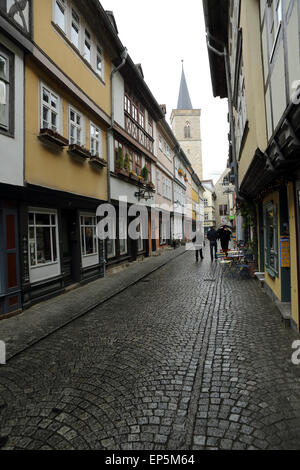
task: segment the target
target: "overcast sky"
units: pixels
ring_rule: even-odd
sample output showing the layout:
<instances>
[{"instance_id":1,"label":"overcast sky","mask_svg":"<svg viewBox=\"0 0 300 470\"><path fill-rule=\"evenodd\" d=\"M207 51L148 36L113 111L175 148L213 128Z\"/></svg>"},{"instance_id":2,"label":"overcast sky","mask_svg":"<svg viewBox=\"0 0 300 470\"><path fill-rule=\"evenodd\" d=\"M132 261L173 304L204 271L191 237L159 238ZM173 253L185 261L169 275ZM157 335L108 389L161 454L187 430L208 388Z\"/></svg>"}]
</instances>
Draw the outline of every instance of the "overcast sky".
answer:
<instances>
[{"instance_id":1,"label":"overcast sky","mask_svg":"<svg viewBox=\"0 0 300 470\"><path fill-rule=\"evenodd\" d=\"M225 170L228 154L228 144L227 101L217 98L213 98L206 42L203 9L201 0L127 0L100 0L104 9L113 11L117 25L120 39L127 49L134 63L141 63L145 80L158 103L167 105L167 119L169 123L171 111L177 107L182 64L183 58L185 73L193 108L201 108L201 122L203 157L204 179L213 179L215 183L219 176Z\"/></svg>"}]
</instances>

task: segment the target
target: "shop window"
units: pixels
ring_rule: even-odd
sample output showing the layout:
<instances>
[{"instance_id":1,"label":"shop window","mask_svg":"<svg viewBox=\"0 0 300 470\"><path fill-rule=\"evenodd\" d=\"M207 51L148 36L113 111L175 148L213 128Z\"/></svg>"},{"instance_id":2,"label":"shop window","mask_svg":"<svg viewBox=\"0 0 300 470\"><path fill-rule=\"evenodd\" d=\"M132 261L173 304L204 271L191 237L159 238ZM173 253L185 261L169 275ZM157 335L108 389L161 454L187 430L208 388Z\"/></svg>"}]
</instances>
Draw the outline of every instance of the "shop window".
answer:
<instances>
[{"instance_id":1,"label":"shop window","mask_svg":"<svg viewBox=\"0 0 300 470\"><path fill-rule=\"evenodd\" d=\"M268 272L272 275L278 275L278 223L277 206L272 201L265 205L264 210L264 230L265 252L265 264Z\"/></svg>"},{"instance_id":2,"label":"shop window","mask_svg":"<svg viewBox=\"0 0 300 470\"><path fill-rule=\"evenodd\" d=\"M56 275L60 273L59 258L58 233L57 215L55 211L48 210L29 210L28 217L28 228L29 250L30 277L31 281L35 281L45 279Z\"/></svg>"},{"instance_id":3,"label":"shop window","mask_svg":"<svg viewBox=\"0 0 300 470\"><path fill-rule=\"evenodd\" d=\"M98 253L98 245L96 233L96 217L92 216L80 216L81 226L81 246L82 256L86 256L93 255Z\"/></svg>"}]
</instances>

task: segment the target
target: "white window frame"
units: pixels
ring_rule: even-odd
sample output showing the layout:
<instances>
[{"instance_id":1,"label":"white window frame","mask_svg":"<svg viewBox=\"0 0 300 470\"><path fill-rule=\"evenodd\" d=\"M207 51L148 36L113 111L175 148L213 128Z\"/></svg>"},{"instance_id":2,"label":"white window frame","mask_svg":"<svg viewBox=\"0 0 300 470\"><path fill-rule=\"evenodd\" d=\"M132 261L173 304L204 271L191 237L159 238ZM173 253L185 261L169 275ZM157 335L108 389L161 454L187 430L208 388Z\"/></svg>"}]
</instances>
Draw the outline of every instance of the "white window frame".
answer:
<instances>
[{"instance_id":1,"label":"white window frame","mask_svg":"<svg viewBox=\"0 0 300 470\"><path fill-rule=\"evenodd\" d=\"M61 133L62 131L62 104L60 96L55 92L46 84L44 82L40 82L40 100L39 98L40 104L40 118L39 122L40 126L40 129L44 128L43 121L44 123L43 114L43 107L46 106L49 110L51 112L56 112L57 116L57 121L56 132ZM43 89L45 89L49 94L54 96L57 100L57 109L53 108L52 108L50 104L48 106L43 100ZM49 127L48 125L48 128L54 130L51 126Z\"/></svg>"},{"instance_id":2,"label":"white window frame","mask_svg":"<svg viewBox=\"0 0 300 470\"><path fill-rule=\"evenodd\" d=\"M96 234L97 222L97 218L95 213L81 212L79 213L80 235L81 257L82 263L82 267L86 268L87 267L99 264L99 256L98 239ZM85 230L83 231L86 227L92 228L93 234L93 253L86 253L86 245ZM93 224L89 225L84 224L82 219L86 217L93 219ZM84 238L82 233L82 232L84 232Z\"/></svg>"},{"instance_id":3,"label":"white window frame","mask_svg":"<svg viewBox=\"0 0 300 470\"><path fill-rule=\"evenodd\" d=\"M160 133L158 137L159 143L159 148L162 152L162 137Z\"/></svg>"},{"instance_id":4,"label":"white window frame","mask_svg":"<svg viewBox=\"0 0 300 470\"><path fill-rule=\"evenodd\" d=\"M90 32L87 28L88 27L84 27L83 48L82 53L84 60L86 60L91 66L92 64L92 36ZM87 58L86 49L86 44L88 44L89 48L89 59Z\"/></svg>"},{"instance_id":5,"label":"white window frame","mask_svg":"<svg viewBox=\"0 0 300 470\"><path fill-rule=\"evenodd\" d=\"M95 65L95 69L98 76L104 81L104 56L102 47L97 43L96 42L95 48L96 46L95 56L96 60ZM98 56L100 56L101 54L101 71L99 70L97 66L98 60Z\"/></svg>"},{"instance_id":6,"label":"white window frame","mask_svg":"<svg viewBox=\"0 0 300 470\"><path fill-rule=\"evenodd\" d=\"M269 27L270 49L270 63L272 60L277 41L282 21L282 0L271 0L271 4L268 4L269 20Z\"/></svg>"},{"instance_id":7,"label":"white window frame","mask_svg":"<svg viewBox=\"0 0 300 470\"><path fill-rule=\"evenodd\" d=\"M93 156L97 156L102 157L102 131L100 127L95 125L91 120L90 122L90 127L89 125L90 133L90 151ZM99 149L98 153L96 152L94 152L93 145L93 141L95 141L95 143L98 143L98 149ZM99 136L98 138L92 135L92 128L94 128L97 133L98 131Z\"/></svg>"},{"instance_id":8,"label":"white window frame","mask_svg":"<svg viewBox=\"0 0 300 470\"><path fill-rule=\"evenodd\" d=\"M80 51L80 46L81 40L80 42L81 30L81 25L80 16L72 5L70 8L70 39L72 44ZM78 30L77 35L78 33L78 40L77 44L74 42L72 38L73 24ZM74 17L76 16L77 18Z\"/></svg>"},{"instance_id":9,"label":"white window frame","mask_svg":"<svg viewBox=\"0 0 300 470\"><path fill-rule=\"evenodd\" d=\"M29 273L31 283L37 282L57 276L61 274L60 260L59 243L58 223L57 210L55 209L40 208L28 207L28 251ZM36 227L47 227L51 228L55 227L56 241L56 247L57 259L49 262L32 265L31 262L31 243L34 239L35 246L35 257L37 262L37 250L36 231ZM43 225L36 225L36 214L40 214L55 215L55 224ZM33 225L29 223L29 213L34 213L34 223ZM52 230L50 230L51 247L52 257L53 259L53 241ZM30 238L30 228L34 227L34 238L35 239Z\"/></svg>"},{"instance_id":10,"label":"white window frame","mask_svg":"<svg viewBox=\"0 0 300 470\"><path fill-rule=\"evenodd\" d=\"M157 189L157 194L161 195L161 174L160 170L157 169L156 171L156 175Z\"/></svg>"},{"instance_id":11,"label":"white window frame","mask_svg":"<svg viewBox=\"0 0 300 470\"><path fill-rule=\"evenodd\" d=\"M67 5L66 0L54 0L54 9L53 18L54 22L60 29L65 35L67 32ZM62 12L63 10L64 18L64 29L62 29L60 25L57 21L57 14L56 16L57 8L57 4L61 10Z\"/></svg>"},{"instance_id":12,"label":"white window frame","mask_svg":"<svg viewBox=\"0 0 300 470\"><path fill-rule=\"evenodd\" d=\"M73 106L69 104L69 111L68 115L69 123L69 143L70 145L75 144L82 146L84 146L85 140L85 122L84 115ZM76 140L76 142L71 142L71 126L75 126L75 129L81 128L81 140L79 144ZM81 122L80 127L76 122L75 125L71 121L71 113L72 111L81 118Z\"/></svg>"}]
</instances>

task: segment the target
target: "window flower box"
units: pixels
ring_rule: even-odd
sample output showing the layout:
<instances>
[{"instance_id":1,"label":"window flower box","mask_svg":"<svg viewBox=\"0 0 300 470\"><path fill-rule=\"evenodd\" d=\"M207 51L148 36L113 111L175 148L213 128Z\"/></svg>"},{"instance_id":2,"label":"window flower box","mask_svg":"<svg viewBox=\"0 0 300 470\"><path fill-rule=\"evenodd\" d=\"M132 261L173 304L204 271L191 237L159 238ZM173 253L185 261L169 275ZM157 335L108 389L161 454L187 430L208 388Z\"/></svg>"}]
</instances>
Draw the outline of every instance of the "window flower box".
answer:
<instances>
[{"instance_id":1,"label":"window flower box","mask_svg":"<svg viewBox=\"0 0 300 470\"><path fill-rule=\"evenodd\" d=\"M130 178L133 179L133 180L138 182L139 180L138 176L133 172L131 171L129 174Z\"/></svg>"},{"instance_id":2,"label":"window flower box","mask_svg":"<svg viewBox=\"0 0 300 470\"><path fill-rule=\"evenodd\" d=\"M68 139L67 139L55 131L49 128L44 128L40 129L39 139L44 142L47 143L53 144L61 148L69 145Z\"/></svg>"},{"instance_id":3,"label":"window flower box","mask_svg":"<svg viewBox=\"0 0 300 470\"><path fill-rule=\"evenodd\" d=\"M123 168L116 168L115 171L116 174L121 175L127 177L129 176L127 170Z\"/></svg>"},{"instance_id":4,"label":"window flower box","mask_svg":"<svg viewBox=\"0 0 300 470\"><path fill-rule=\"evenodd\" d=\"M98 170L102 170L103 168L107 166L107 161L102 158L98 157L100 156L95 155L90 158L89 163L91 167Z\"/></svg>"},{"instance_id":5,"label":"window flower box","mask_svg":"<svg viewBox=\"0 0 300 470\"><path fill-rule=\"evenodd\" d=\"M87 159L92 157L91 153L84 147L77 144L70 144L68 148L68 153L77 160L81 162Z\"/></svg>"},{"instance_id":6,"label":"window flower box","mask_svg":"<svg viewBox=\"0 0 300 470\"><path fill-rule=\"evenodd\" d=\"M178 174L181 176L183 176L183 170L179 169L178 170Z\"/></svg>"}]
</instances>

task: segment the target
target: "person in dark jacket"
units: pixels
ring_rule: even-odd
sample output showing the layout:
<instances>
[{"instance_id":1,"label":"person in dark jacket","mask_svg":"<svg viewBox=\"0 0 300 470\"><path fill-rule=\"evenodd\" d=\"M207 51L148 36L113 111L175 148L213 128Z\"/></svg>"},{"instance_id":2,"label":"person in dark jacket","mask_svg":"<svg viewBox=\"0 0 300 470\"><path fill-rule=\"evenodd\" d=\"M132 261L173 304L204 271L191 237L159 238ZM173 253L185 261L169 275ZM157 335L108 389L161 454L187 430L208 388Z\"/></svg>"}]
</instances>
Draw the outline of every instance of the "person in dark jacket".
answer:
<instances>
[{"instance_id":1,"label":"person in dark jacket","mask_svg":"<svg viewBox=\"0 0 300 470\"><path fill-rule=\"evenodd\" d=\"M209 231L207 233L207 238L210 242L210 249L211 261L213 261L214 257L217 259L217 246L218 234L214 227L211 227Z\"/></svg>"},{"instance_id":2,"label":"person in dark jacket","mask_svg":"<svg viewBox=\"0 0 300 470\"><path fill-rule=\"evenodd\" d=\"M231 233L230 230L228 230L226 226L222 226L217 232L218 233L218 237L220 240L221 246L223 251L227 254L229 242L231 237Z\"/></svg>"}]
</instances>

